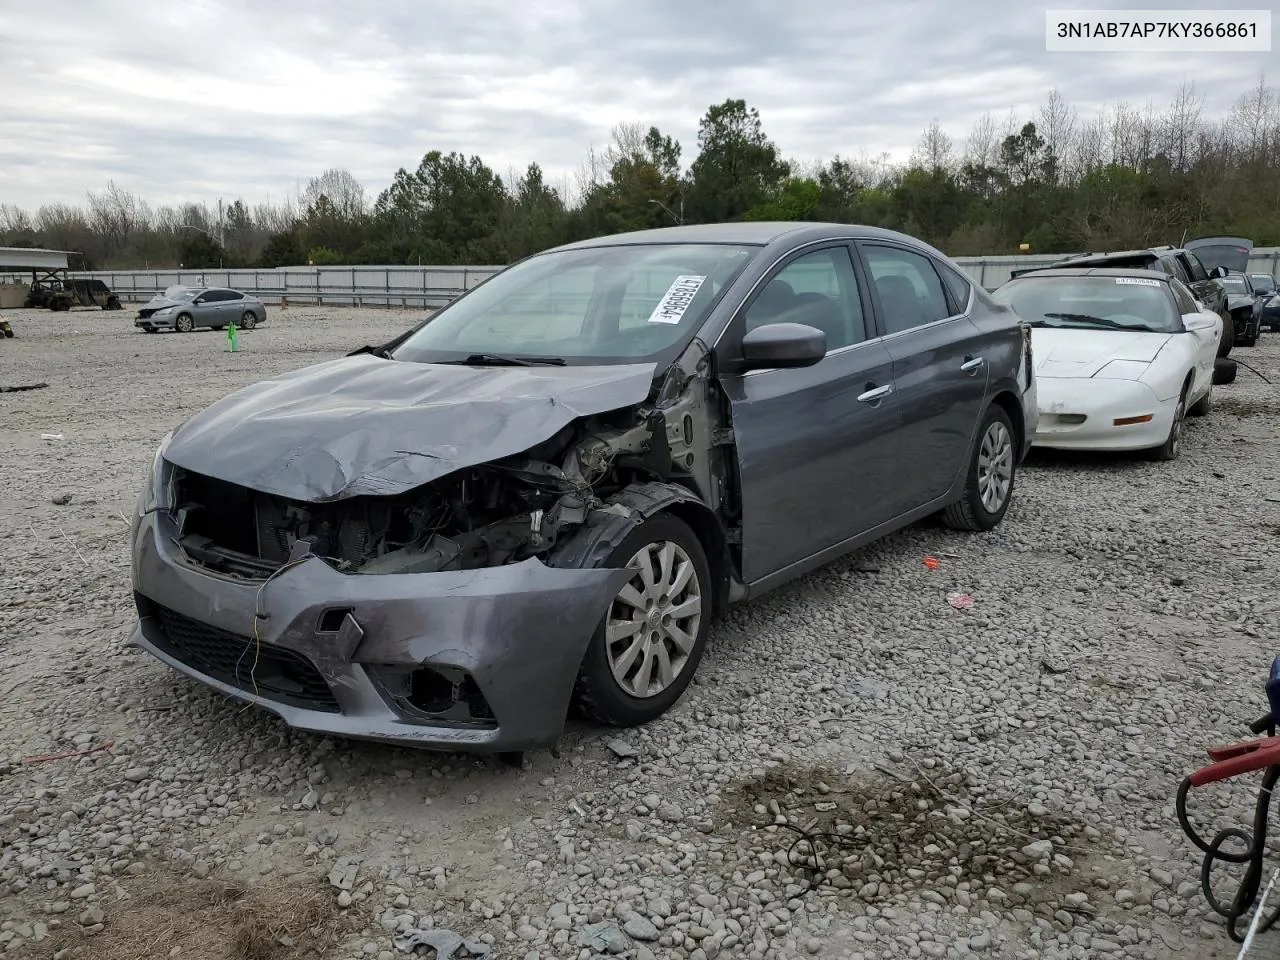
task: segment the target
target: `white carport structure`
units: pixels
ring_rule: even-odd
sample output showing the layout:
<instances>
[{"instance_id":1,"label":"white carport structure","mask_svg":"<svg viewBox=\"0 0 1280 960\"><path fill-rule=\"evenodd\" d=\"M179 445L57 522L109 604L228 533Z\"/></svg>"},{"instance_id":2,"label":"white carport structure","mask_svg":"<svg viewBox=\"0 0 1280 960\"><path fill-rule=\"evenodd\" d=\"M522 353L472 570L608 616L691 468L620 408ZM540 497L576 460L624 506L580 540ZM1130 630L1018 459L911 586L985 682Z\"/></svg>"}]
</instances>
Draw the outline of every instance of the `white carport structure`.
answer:
<instances>
[{"instance_id":1,"label":"white carport structure","mask_svg":"<svg viewBox=\"0 0 1280 960\"><path fill-rule=\"evenodd\" d=\"M18 282L18 274L31 274L30 284L54 284L64 279L68 266L68 258L73 252L38 248L0 247L0 309L12 309L21 307L26 299L29 286L28 282Z\"/></svg>"}]
</instances>

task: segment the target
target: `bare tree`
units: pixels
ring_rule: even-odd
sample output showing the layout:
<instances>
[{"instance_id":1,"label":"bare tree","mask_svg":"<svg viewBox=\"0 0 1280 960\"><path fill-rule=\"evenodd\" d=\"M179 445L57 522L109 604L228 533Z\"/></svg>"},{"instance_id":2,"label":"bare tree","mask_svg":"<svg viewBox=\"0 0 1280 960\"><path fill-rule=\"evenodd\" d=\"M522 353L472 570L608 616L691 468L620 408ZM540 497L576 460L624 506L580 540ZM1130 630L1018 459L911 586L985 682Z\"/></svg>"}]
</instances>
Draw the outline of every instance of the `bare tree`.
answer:
<instances>
[{"instance_id":1,"label":"bare tree","mask_svg":"<svg viewBox=\"0 0 1280 960\"><path fill-rule=\"evenodd\" d=\"M357 219L365 214L367 207L364 188L348 170L337 168L331 168L309 182L300 199L305 210L314 209L322 197L326 198L337 216L341 219L350 221Z\"/></svg>"},{"instance_id":2,"label":"bare tree","mask_svg":"<svg viewBox=\"0 0 1280 960\"><path fill-rule=\"evenodd\" d=\"M145 207L136 196L113 181L109 181L107 189L99 194L88 192L89 216L91 227L102 243L105 253L109 255L123 250L138 229L147 226Z\"/></svg>"},{"instance_id":3,"label":"bare tree","mask_svg":"<svg viewBox=\"0 0 1280 960\"><path fill-rule=\"evenodd\" d=\"M995 165L999 156L999 140L995 122L990 113L986 112L980 116L966 141L963 161L969 165L991 167Z\"/></svg>"},{"instance_id":4,"label":"bare tree","mask_svg":"<svg viewBox=\"0 0 1280 960\"><path fill-rule=\"evenodd\" d=\"M1078 161L1075 152L1078 117L1076 110L1069 105L1058 90L1054 88L1050 91L1047 102L1040 110L1036 124L1039 135L1044 139L1046 148L1057 160L1057 170L1072 177L1077 169Z\"/></svg>"},{"instance_id":5,"label":"bare tree","mask_svg":"<svg viewBox=\"0 0 1280 960\"><path fill-rule=\"evenodd\" d=\"M1198 158L1197 135L1203 125L1201 113L1204 99L1196 93L1194 84L1185 81L1180 87L1176 97L1162 118L1159 137L1161 150L1168 158L1172 169L1181 172L1189 171Z\"/></svg>"},{"instance_id":6,"label":"bare tree","mask_svg":"<svg viewBox=\"0 0 1280 960\"><path fill-rule=\"evenodd\" d=\"M952 171L955 167L954 144L952 138L943 131L939 121L935 118L924 132L911 158L911 164L922 168L936 174Z\"/></svg>"}]
</instances>

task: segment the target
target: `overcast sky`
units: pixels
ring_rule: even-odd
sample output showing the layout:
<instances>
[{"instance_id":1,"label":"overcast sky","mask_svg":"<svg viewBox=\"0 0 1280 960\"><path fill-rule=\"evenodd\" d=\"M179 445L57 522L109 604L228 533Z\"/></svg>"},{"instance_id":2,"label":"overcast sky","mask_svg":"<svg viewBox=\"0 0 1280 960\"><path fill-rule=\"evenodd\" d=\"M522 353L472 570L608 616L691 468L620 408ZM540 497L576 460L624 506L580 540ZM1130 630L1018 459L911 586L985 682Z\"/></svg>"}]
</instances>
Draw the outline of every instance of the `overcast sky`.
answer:
<instances>
[{"instance_id":1,"label":"overcast sky","mask_svg":"<svg viewBox=\"0 0 1280 960\"><path fill-rule=\"evenodd\" d=\"M0 0L0 201L31 208L50 201L79 202L110 179L154 203L241 197L251 203L282 198L328 167L346 167L376 196L400 166L412 169L430 149L478 154L502 175L536 160L553 183L567 182L592 145L603 146L617 122L653 123L683 142L686 163L695 155L697 122L710 104L738 96L759 109L767 132L790 158L807 161L885 152L905 158L933 118L960 143L985 110L1002 122L1011 109L1029 120L1054 86L1086 117L1117 101L1165 106L1185 79L1194 81L1208 113L1224 113L1277 54L1046 54L1043 7L1014 0L897 0L882 4L833 0L362 0ZM1091 8L1140 6L1093 0Z\"/></svg>"}]
</instances>

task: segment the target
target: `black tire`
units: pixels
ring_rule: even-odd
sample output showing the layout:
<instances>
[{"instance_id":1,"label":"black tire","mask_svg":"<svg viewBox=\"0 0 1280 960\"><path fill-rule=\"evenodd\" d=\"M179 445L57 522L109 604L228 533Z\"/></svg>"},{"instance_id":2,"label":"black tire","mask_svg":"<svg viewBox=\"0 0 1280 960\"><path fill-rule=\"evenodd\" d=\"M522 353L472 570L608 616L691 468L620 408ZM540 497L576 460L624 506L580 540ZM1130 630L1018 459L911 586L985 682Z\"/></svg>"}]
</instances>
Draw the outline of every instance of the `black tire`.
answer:
<instances>
[{"instance_id":1,"label":"black tire","mask_svg":"<svg viewBox=\"0 0 1280 960\"><path fill-rule=\"evenodd\" d=\"M693 567L692 575L701 605L691 644L684 663L670 685L652 696L638 697L623 689L615 677L610 664L610 645L606 638L606 626L617 605L632 607L626 601L615 598L592 637L580 668L574 692L575 705L584 713L599 722L613 726L630 727L645 724L661 716L677 702L691 681L702 657L713 611L713 583L708 562L700 541L687 524L671 514L658 514L639 526L620 542L603 566L625 566L648 545L673 543L682 550ZM631 587L640 578L638 573L626 586Z\"/></svg>"},{"instance_id":2,"label":"black tire","mask_svg":"<svg viewBox=\"0 0 1280 960\"><path fill-rule=\"evenodd\" d=\"M174 325L175 332L184 333L191 333L194 329L194 322L192 316L186 313L182 313L175 318Z\"/></svg>"},{"instance_id":3,"label":"black tire","mask_svg":"<svg viewBox=\"0 0 1280 960\"><path fill-rule=\"evenodd\" d=\"M1236 380L1238 369L1237 363L1232 360L1220 358L1215 360L1213 374L1213 383L1217 385L1224 385L1233 383Z\"/></svg>"},{"instance_id":4,"label":"black tire","mask_svg":"<svg viewBox=\"0 0 1280 960\"><path fill-rule=\"evenodd\" d=\"M1187 406L1186 401L1190 386L1189 382L1184 385L1175 410L1174 419L1171 425L1169 434L1164 444L1149 451L1150 458L1161 461L1173 461L1180 455L1183 429L1187 412Z\"/></svg>"},{"instance_id":5,"label":"black tire","mask_svg":"<svg viewBox=\"0 0 1280 960\"><path fill-rule=\"evenodd\" d=\"M955 529L976 532L990 530L1000 523L1008 509L1015 488L1018 455L1015 432L1010 417L999 404L992 404L988 409L979 427L975 444L971 454L961 498L944 509L941 514L944 523ZM992 510L984 500L983 489L996 479L991 477L993 470L996 474L1007 473L1007 481L1002 498ZM992 435L998 433L998 428L1002 428L1005 450L996 457L996 463L990 465L990 444L997 442Z\"/></svg>"},{"instance_id":6,"label":"black tire","mask_svg":"<svg viewBox=\"0 0 1280 960\"><path fill-rule=\"evenodd\" d=\"M256 315L251 311L245 311L242 316L241 320L240 329L247 330L253 330L257 323Z\"/></svg>"},{"instance_id":7,"label":"black tire","mask_svg":"<svg viewBox=\"0 0 1280 960\"><path fill-rule=\"evenodd\" d=\"M1218 359L1225 359L1229 354L1234 345L1235 337L1235 326L1233 317L1228 313L1219 314L1222 318L1223 324L1221 337L1217 353Z\"/></svg>"},{"instance_id":8,"label":"black tire","mask_svg":"<svg viewBox=\"0 0 1280 960\"><path fill-rule=\"evenodd\" d=\"M1198 417L1203 417L1210 413L1213 407L1213 387L1214 385L1212 377L1207 392L1202 397L1189 407L1187 412L1189 416Z\"/></svg>"}]
</instances>

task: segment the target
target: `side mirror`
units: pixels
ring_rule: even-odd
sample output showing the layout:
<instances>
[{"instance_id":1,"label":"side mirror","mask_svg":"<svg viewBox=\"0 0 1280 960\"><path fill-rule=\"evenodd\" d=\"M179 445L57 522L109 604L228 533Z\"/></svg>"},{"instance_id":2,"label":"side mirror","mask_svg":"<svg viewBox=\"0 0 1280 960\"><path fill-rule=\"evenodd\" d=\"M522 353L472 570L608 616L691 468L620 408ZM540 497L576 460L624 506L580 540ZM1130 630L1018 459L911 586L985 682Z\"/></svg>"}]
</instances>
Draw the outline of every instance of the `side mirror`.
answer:
<instances>
[{"instance_id":1,"label":"side mirror","mask_svg":"<svg viewBox=\"0 0 1280 960\"><path fill-rule=\"evenodd\" d=\"M1228 270L1222 266L1218 266L1209 271L1209 278L1220 279L1226 277L1228 274Z\"/></svg>"},{"instance_id":2,"label":"side mirror","mask_svg":"<svg viewBox=\"0 0 1280 960\"><path fill-rule=\"evenodd\" d=\"M1182 317L1184 329L1189 332L1193 332L1210 329L1215 326L1215 316L1203 313L1197 313L1195 314L1187 314Z\"/></svg>"},{"instance_id":3,"label":"side mirror","mask_svg":"<svg viewBox=\"0 0 1280 960\"><path fill-rule=\"evenodd\" d=\"M742 342L745 370L811 367L825 357L827 350L826 334L818 328L798 323L774 323L758 327L746 334Z\"/></svg>"}]
</instances>

